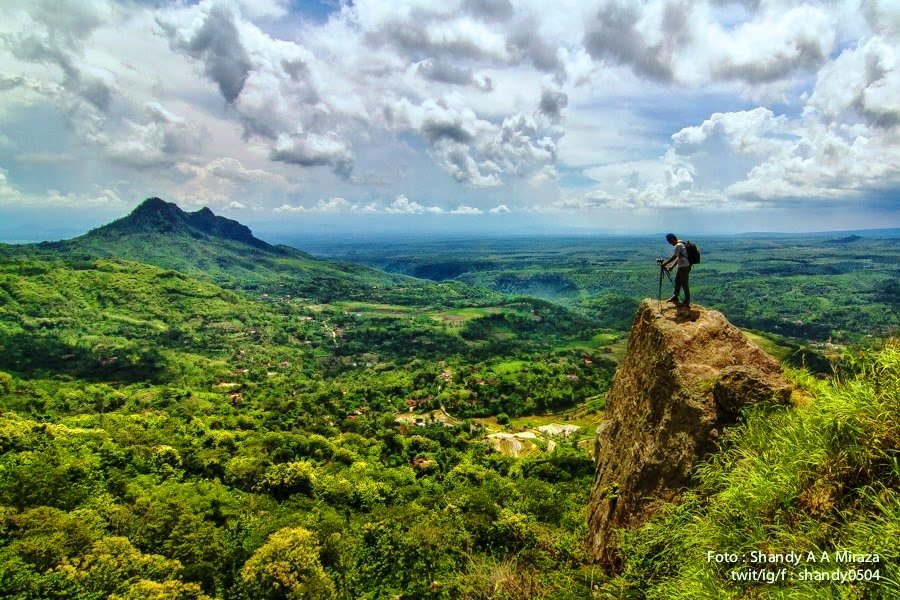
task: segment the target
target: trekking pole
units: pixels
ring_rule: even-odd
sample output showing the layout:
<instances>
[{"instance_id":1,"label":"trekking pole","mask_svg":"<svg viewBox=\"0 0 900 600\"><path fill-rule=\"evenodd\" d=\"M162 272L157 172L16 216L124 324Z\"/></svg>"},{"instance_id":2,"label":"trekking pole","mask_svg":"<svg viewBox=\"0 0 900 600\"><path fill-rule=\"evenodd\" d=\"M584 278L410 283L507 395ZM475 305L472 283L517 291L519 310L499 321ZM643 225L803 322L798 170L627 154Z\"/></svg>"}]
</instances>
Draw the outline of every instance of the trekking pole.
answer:
<instances>
[{"instance_id":1,"label":"trekking pole","mask_svg":"<svg viewBox=\"0 0 900 600\"><path fill-rule=\"evenodd\" d=\"M658 295L658 310L661 310L661 294L664 268L662 259L658 258L657 263L660 268L659 278Z\"/></svg>"},{"instance_id":2,"label":"trekking pole","mask_svg":"<svg viewBox=\"0 0 900 600\"><path fill-rule=\"evenodd\" d=\"M674 282L671 277L668 270L664 267L663 259L657 258L657 263L660 267L659 283L658 294L658 309L661 310L661 294L663 278L664 273L674 288Z\"/></svg>"}]
</instances>

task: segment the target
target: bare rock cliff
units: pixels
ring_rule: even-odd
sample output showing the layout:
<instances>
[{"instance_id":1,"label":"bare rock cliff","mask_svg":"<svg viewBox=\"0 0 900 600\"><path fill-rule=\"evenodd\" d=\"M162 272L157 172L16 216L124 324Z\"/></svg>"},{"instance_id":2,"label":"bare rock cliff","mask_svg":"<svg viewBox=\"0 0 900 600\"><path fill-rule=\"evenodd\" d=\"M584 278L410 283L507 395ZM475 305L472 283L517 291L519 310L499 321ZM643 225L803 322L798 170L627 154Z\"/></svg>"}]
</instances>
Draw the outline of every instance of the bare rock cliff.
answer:
<instances>
[{"instance_id":1,"label":"bare rock cliff","mask_svg":"<svg viewBox=\"0 0 900 600\"><path fill-rule=\"evenodd\" d=\"M690 486L693 466L715 449L723 428L735 422L743 406L769 401L788 402L791 390L781 376L780 363L748 339L719 312L695 305L688 311L644 299L634 319L625 357L607 395L607 415L599 429L595 449L597 467L589 510L589 526L594 559L614 569L618 563L615 529L640 527L661 504L675 500L680 491Z\"/></svg>"}]
</instances>

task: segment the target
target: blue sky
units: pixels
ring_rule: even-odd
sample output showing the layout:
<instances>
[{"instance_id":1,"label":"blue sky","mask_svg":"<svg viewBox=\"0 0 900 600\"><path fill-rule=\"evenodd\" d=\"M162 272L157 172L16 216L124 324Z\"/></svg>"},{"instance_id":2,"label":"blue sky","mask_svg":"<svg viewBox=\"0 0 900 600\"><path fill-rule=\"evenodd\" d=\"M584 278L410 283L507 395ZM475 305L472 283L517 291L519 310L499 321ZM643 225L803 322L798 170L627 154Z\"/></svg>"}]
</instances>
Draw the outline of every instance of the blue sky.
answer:
<instances>
[{"instance_id":1,"label":"blue sky","mask_svg":"<svg viewBox=\"0 0 900 600\"><path fill-rule=\"evenodd\" d=\"M804 231L900 226L900 3L884 0L813 2L761 0L615 0L542 2L537 0L417 0L337 2L206 0L199 2L113 2L109 0L2 1L5 18L0 25L0 239L20 241L70 236L129 212L141 199L155 194L192 211L205 206L264 232L373 231L497 232L586 230L642 233L670 229L699 232Z\"/></svg>"}]
</instances>

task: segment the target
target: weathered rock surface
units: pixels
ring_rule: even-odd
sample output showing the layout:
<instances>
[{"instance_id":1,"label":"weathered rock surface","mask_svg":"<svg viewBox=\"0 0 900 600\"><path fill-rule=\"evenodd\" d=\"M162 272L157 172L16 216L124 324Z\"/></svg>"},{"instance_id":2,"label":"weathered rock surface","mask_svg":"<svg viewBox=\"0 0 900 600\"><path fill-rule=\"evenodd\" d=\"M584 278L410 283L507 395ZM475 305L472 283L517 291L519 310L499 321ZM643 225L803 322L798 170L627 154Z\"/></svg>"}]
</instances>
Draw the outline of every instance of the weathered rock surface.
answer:
<instances>
[{"instance_id":1,"label":"weathered rock surface","mask_svg":"<svg viewBox=\"0 0 900 600\"><path fill-rule=\"evenodd\" d=\"M695 305L688 311L669 305L658 308L657 300L643 300L633 323L626 354L607 395L607 413L595 443L596 472L589 510L589 525L594 559L612 569L618 564L615 529L640 527L662 504L675 500L680 492L691 485L692 468L715 448L723 428L735 422L742 407L766 401L788 402L791 390L781 376L780 363L752 342L718 312Z\"/></svg>"}]
</instances>

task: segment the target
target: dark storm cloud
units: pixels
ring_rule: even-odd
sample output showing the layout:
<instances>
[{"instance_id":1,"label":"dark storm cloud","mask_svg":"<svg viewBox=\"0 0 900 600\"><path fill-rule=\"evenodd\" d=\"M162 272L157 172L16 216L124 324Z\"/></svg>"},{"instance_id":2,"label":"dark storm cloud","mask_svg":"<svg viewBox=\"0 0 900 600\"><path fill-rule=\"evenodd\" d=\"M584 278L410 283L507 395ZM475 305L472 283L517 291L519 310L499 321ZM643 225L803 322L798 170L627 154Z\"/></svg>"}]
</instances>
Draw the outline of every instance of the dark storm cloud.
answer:
<instances>
[{"instance_id":1,"label":"dark storm cloud","mask_svg":"<svg viewBox=\"0 0 900 600\"><path fill-rule=\"evenodd\" d=\"M88 102L101 111L108 112L112 99L113 91L107 83L98 78L87 75L77 66L76 61L68 49L63 47L60 40L50 37L39 37L35 35L20 34L15 36L3 36L2 41L15 57L27 62L57 65L65 75L61 86L68 92Z\"/></svg>"},{"instance_id":2,"label":"dark storm cloud","mask_svg":"<svg viewBox=\"0 0 900 600\"><path fill-rule=\"evenodd\" d=\"M27 4L27 10L34 20L43 24L52 36L69 46L76 46L104 21L98 5L80 0L30 0Z\"/></svg>"},{"instance_id":3,"label":"dark storm cloud","mask_svg":"<svg viewBox=\"0 0 900 600\"><path fill-rule=\"evenodd\" d=\"M433 81L458 85L466 85L474 83L473 73L469 70L443 61L428 59L418 64L416 72L426 79Z\"/></svg>"},{"instance_id":4,"label":"dark storm cloud","mask_svg":"<svg viewBox=\"0 0 900 600\"><path fill-rule=\"evenodd\" d=\"M241 42L236 22L236 16L229 8L217 5L210 9L202 25L189 40L178 39L174 26L160 22L160 26L166 31L174 48L192 57L203 61L206 73L217 85L222 95L229 103L233 103L240 94L252 67L248 54Z\"/></svg>"},{"instance_id":5,"label":"dark storm cloud","mask_svg":"<svg viewBox=\"0 0 900 600\"><path fill-rule=\"evenodd\" d=\"M514 13L514 8L508 0L466 0L463 5L466 10L474 16L499 21L505 21L512 17Z\"/></svg>"},{"instance_id":6,"label":"dark storm cloud","mask_svg":"<svg viewBox=\"0 0 900 600\"><path fill-rule=\"evenodd\" d=\"M10 90L26 86L28 81L24 77L20 76L8 77L9 76L0 75L0 91Z\"/></svg>"},{"instance_id":7,"label":"dark storm cloud","mask_svg":"<svg viewBox=\"0 0 900 600\"><path fill-rule=\"evenodd\" d=\"M473 134L466 130L461 122L427 118L423 123L421 128L421 132L432 144L441 139L445 139L464 144L470 143L474 138Z\"/></svg>"},{"instance_id":8,"label":"dark storm cloud","mask_svg":"<svg viewBox=\"0 0 900 600\"><path fill-rule=\"evenodd\" d=\"M346 143L331 135L321 136L313 134L297 134L293 135L280 135L276 145L271 149L269 157L273 160L304 167L330 166L335 174L344 179L349 179L352 173L354 164L352 151Z\"/></svg>"},{"instance_id":9,"label":"dark storm cloud","mask_svg":"<svg viewBox=\"0 0 900 600\"><path fill-rule=\"evenodd\" d=\"M562 92L544 88L542 91L539 107L540 112L548 117L552 123L557 123L561 121L563 109L567 106L568 100L568 96Z\"/></svg>"},{"instance_id":10,"label":"dark storm cloud","mask_svg":"<svg viewBox=\"0 0 900 600\"><path fill-rule=\"evenodd\" d=\"M749 83L767 83L783 79L791 75L796 69L813 71L822 65L827 59L827 49L819 39L800 39L794 41L793 45L782 52L774 54L763 61L739 63L731 59L725 59L719 64L713 67L711 74L715 79L740 80Z\"/></svg>"},{"instance_id":11,"label":"dark storm cloud","mask_svg":"<svg viewBox=\"0 0 900 600\"><path fill-rule=\"evenodd\" d=\"M584 40L584 45L588 53L595 59L608 59L618 63L631 66L635 72L650 78L667 82L673 80L674 76L671 62L673 46L683 37L683 30L686 20L684 14L679 14L679 6L667 5L663 20L665 39L657 44L650 45L636 29L641 16L641 9L639 5L628 2L610 2L599 9L593 22L587 24Z\"/></svg>"},{"instance_id":12,"label":"dark storm cloud","mask_svg":"<svg viewBox=\"0 0 900 600\"><path fill-rule=\"evenodd\" d=\"M561 72L563 67L557 56L557 48L547 43L540 34L538 27L539 23L535 17L529 16L517 20L510 32L507 42L507 49L517 61L528 62L537 69L544 72Z\"/></svg>"},{"instance_id":13,"label":"dark storm cloud","mask_svg":"<svg viewBox=\"0 0 900 600\"><path fill-rule=\"evenodd\" d=\"M377 31L366 34L367 40L374 45L390 44L413 56L432 55L432 56L451 57L458 59L480 59L488 56L486 50L480 45L474 41L466 39L449 39L436 41L429 38L427 33L418 20L412 19L408 21L396 21L385 24Z\"/></svg>"}]
</instances>

